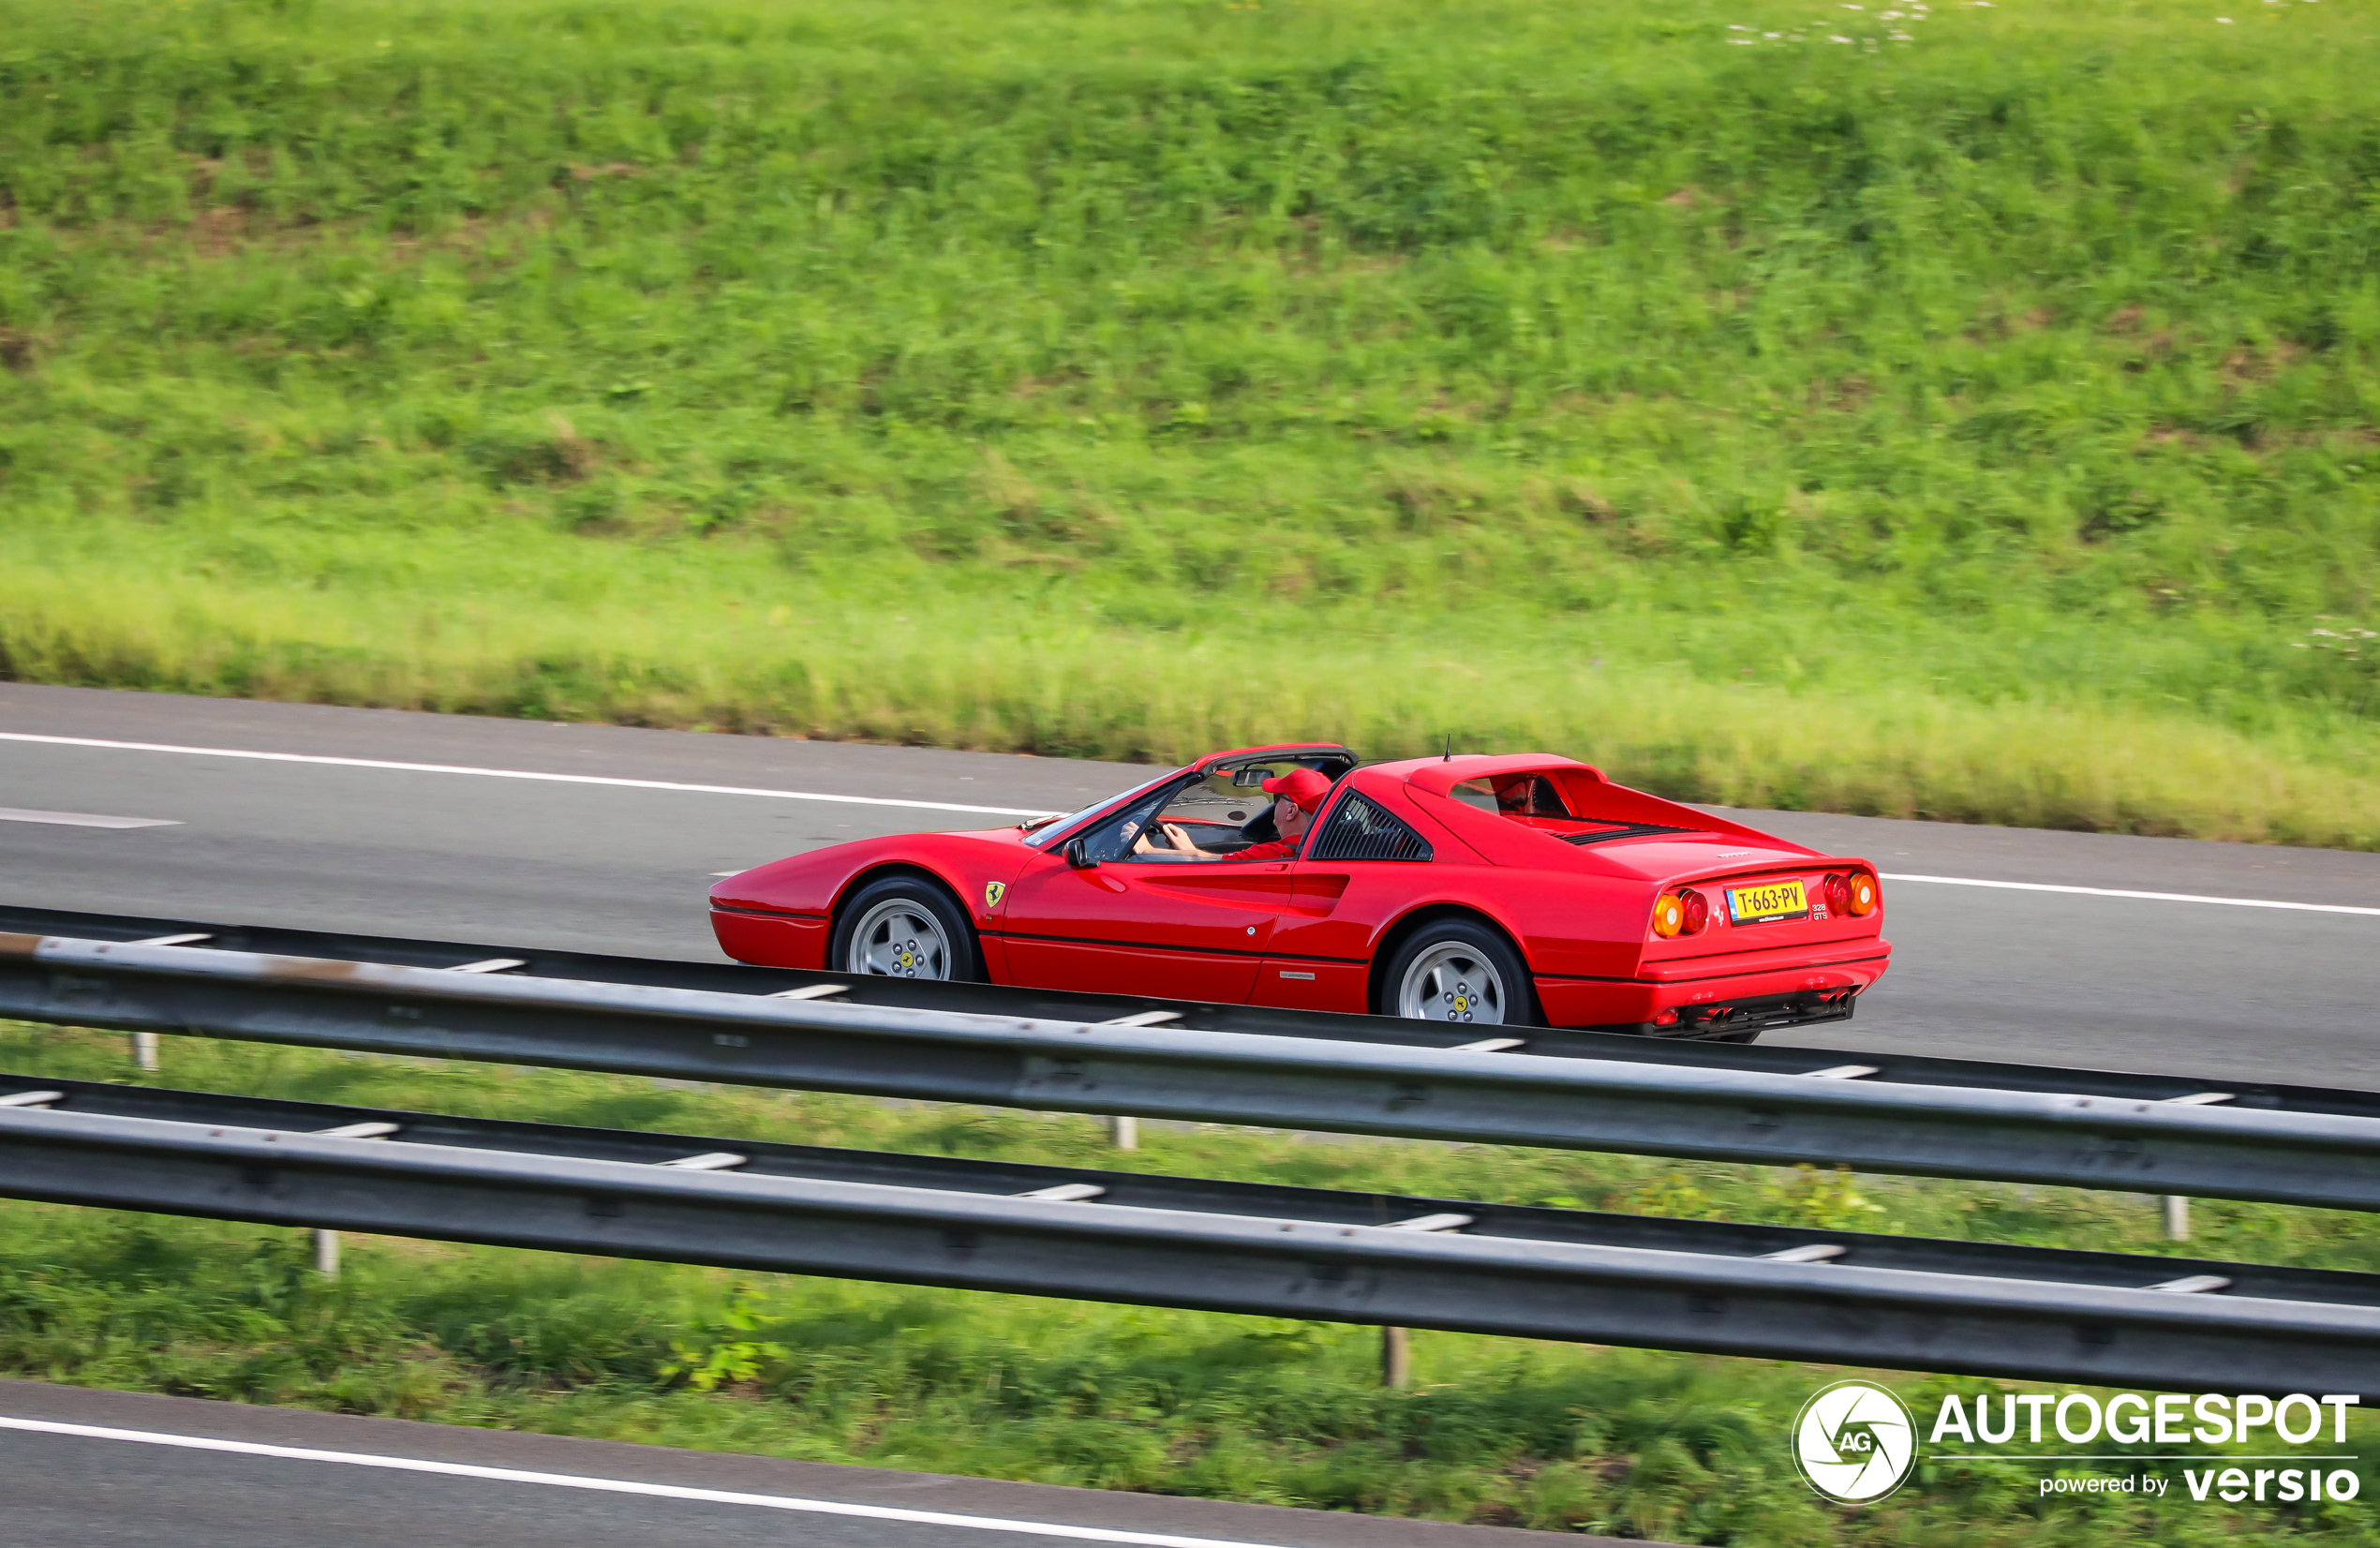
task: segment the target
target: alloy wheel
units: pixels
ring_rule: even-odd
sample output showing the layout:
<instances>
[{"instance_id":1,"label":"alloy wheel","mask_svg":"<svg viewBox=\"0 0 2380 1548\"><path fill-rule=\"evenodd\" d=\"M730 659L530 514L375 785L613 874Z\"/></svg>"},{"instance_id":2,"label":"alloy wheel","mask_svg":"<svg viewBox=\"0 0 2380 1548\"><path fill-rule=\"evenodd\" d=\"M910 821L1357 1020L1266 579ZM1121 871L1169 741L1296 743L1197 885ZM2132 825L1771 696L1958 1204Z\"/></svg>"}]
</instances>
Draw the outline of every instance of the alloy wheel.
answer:
<instances>
[{"instance_id":1,"label":"alloy wheel","mask_svg":"<svg viewBox=\"0 0 2380 1548\"><path fill-rule=\"evenodd\" d=\"M1397 998L1398 1015L1407 1018L1480 1024L1502 1024L1507 1018L1508 990L1497 969L1478 949L1457 940L1433 945L1419 954L1406 970Z\"/></svg>"},{"instance_id":2,"label":"alloy wheel","mask_svg":"<svg viewBox=\"0 0 2380 1548\"><path fill-rule=\"evenodd\" d=\"M845 971L853 974L942 980L950 977L951 949L943 927L924 905L911 900L895 898L877 904L861 918L850 936Z\"/></svg>"}]
</instances>

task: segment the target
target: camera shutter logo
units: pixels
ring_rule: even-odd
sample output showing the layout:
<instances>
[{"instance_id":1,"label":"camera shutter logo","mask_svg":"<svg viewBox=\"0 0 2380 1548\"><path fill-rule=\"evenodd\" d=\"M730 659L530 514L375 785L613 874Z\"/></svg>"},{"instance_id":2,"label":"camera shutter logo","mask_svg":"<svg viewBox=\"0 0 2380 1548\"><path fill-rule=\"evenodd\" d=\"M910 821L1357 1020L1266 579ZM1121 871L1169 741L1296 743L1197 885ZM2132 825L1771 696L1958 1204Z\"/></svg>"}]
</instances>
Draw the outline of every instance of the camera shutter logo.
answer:
<instances>
[{"instance_id":1,"label":"camera shutter logo","mask_svg":"<svg viewBox=\"0 0 2380 1548\"><path fill-rule=\"evenodd\" d=\"M1895 1392L1866 1381L1851 1380L1829 1385L1811 1397L1797 1417L1792 1436L1796 1463L1807 1482L1821 1495L1844 1504L1867 1504L1885 1497L1904 1481L1915 1462L1915 1423L1910 1409Z\"/></svg>"}]
</instances>

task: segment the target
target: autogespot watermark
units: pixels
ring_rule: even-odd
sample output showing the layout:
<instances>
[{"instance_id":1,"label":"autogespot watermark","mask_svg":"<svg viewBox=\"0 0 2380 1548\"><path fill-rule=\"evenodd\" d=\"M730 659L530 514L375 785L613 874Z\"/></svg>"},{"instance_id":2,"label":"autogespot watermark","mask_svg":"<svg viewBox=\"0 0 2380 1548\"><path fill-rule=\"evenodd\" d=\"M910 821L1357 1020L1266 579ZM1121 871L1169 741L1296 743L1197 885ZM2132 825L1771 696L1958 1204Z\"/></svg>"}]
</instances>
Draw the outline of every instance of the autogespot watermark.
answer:
<instances>
[{"instance_id":1,"label":"autogespot watermark","mask_svg":"<svg viewBox=\"0 0 2380 1548\"><path fill-rule=\"evenodd\" d=\"M2171 1494L2176 1465L2187 1497L2196 1501L2291 1503L2354 1500L2361 1492L2357 1455L2345 1451L2348 1409L2360 1404L2357 1395L2178 1393L2001 1392L1943 1396L1921 1448L1918 1421L1899 1395L1875 1383L1846 1379L1822 1388L1807 1402L1794 1421L1792 1443L1797 1466L1815 1492L1842 1504L1866 1505L1883 1499L1901 1486L1921 1462L1987 1463L2042 1466L2038 1495L2121 1495L2155 1498ZM2258 1444L2288 1449L2248 1454L2181 1451L2153 1453L2014 1450L2050 1443L2086 1447L2104 1440L2124 1446L2186 1447ZM2074 1473L2066 1464L2127 1463L2155 1470Z\"/></svg>"},{"instance_id":2,"label":"autogespot watermark","mask_svg":"<svg viewBox=\"0 0 2380 1548\"><path fill-rule=\"evenodd\" d=\"M1906 1404L1891 1391L1861 1380L1845 1380L1821 1390L1804 1405L1794 1427L1794 1453L1799 1469L1813 1489L1831 1499L1849 1504L1868 1504L1891 1495L1906 1479L1916 1460L1915 1421Z\"/></svg>"}]
</instances>

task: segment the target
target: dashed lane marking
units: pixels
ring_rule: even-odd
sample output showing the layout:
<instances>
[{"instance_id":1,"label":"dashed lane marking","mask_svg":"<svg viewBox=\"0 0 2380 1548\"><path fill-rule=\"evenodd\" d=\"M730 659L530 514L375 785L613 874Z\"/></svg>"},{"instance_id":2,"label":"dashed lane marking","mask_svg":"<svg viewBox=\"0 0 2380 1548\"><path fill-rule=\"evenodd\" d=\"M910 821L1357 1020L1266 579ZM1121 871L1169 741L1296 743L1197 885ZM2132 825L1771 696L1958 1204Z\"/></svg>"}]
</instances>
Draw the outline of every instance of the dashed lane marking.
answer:
<instances>
[{"instance_id":1,"label":"dashed lane marking","mask_svg":"<svg viewBox=\"0 0 2380 1548\"><path fill-rule=\"evenodd\" d=\"M113 829L129 829L165 826L180 826L177 820L153 819L50 811L0 808L0 821Z\"/></svg>"}]
</instances>

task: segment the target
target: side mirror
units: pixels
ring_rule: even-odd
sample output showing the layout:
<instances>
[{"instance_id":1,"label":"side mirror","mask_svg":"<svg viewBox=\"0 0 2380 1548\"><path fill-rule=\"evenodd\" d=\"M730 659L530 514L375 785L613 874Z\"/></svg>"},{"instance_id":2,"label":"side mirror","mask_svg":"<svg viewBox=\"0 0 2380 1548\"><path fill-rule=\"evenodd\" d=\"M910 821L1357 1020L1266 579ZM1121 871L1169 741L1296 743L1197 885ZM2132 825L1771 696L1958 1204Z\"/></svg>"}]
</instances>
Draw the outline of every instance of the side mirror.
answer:
<instances>
[{"instance_id":1,"label":"side mirror","mask_svg":"<svg viewBox=\"0 0 2380 1548\"><path fill-rule=\"evenodd\" d=\"M1077 870L1096 869L1100 862L1089 856L1083 839L1078 838L1069 841L1063 850L1064 858L1070 867Z\"/></svg>"}]
</instances>

